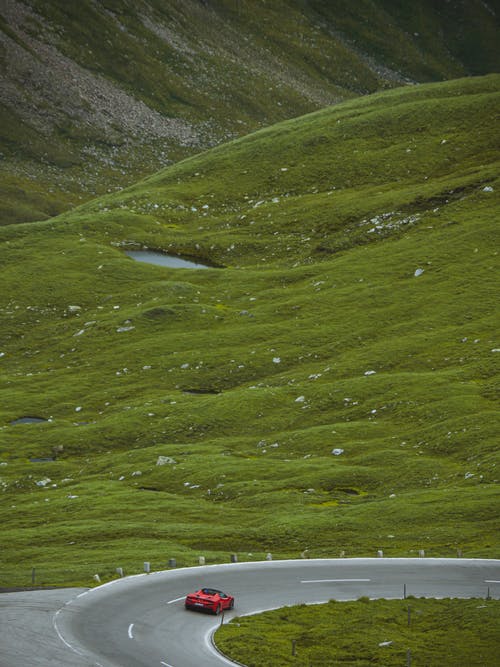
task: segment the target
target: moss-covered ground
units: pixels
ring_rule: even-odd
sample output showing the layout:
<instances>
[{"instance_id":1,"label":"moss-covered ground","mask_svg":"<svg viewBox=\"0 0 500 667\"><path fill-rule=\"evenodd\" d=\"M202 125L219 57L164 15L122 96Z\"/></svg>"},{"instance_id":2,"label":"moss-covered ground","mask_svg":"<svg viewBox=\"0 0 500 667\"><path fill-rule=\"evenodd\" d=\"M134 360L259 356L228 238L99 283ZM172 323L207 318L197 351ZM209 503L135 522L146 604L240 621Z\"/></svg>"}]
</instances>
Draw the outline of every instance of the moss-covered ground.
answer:
<instances>
[{"instance_id":1,"label":"moss-covered ground","mask_svg":"<svg viewBox=\"0 0 500 667\"><path fill-rule=\"evenodd\" d=\"M1 278L0 402L1 580L6 585L29 584L35 566L37 584L90 584L94 573L110 579L119 565L128 573L141 571L144 560L159 570L173 557L181 565L228 560L231 552L243 559L300 555L320 556L412 555L424 548L427 555L499 557L498 428L498 142L499 76L491 76L399 89L355 100L270 128L176 164L126 190L95 200L57 218L0 228ZM143 246L195 257L216 266L205 270L172 269L135 262L123 251ZM12 424L21 417L43 417L44 423Z\"/></svg>"}]
</instances>

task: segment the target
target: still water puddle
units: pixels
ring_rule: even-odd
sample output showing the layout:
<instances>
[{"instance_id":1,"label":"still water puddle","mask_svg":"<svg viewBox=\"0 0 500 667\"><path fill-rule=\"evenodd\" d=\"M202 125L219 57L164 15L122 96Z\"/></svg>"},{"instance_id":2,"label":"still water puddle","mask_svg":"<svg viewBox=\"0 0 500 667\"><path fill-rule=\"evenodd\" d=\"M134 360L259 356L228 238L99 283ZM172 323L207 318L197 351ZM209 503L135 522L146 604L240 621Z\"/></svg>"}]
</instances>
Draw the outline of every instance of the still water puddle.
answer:
<instances>
[{"instance_id":1,"label":"still water puddle","mask_svg":"<svg viewBox=\"0 0 500 667\"><path fill-rule=\"evenodd\" d=\"M11 425L22 424L28 424L45 422L49 421L47 419L36 417L32 417L27 416L16 419L10 422Z\"/></svg>"},{"instance_id":2,"label":"still water puddle","mask_svg":"<svg viewBox=\"0 0 500 667\"><path fill-rule=\"evenodd\" d=\"M197 269L214 268L204 264L200 263L177 256L165 254L157 251L145 250L125 250L126 255L137 261L173 268L184 268Z\"/></svg>"}]
</instances>

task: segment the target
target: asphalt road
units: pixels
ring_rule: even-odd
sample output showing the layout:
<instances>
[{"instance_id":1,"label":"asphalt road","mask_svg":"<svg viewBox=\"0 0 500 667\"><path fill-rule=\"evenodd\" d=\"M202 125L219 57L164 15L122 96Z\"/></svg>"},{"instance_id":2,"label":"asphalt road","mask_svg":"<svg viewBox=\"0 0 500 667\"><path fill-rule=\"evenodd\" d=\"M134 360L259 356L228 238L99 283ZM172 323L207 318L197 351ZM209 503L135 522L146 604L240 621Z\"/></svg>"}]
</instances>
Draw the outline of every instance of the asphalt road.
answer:
<instances>
[{"instance_id":1,"label":"asphalt road","mask_svg":"<svg viewBox=\"0 0 500 667\"><path fill-rule=\"evenodd\" d=\"M500 598L500 560L436 559L341 559L278 561L203 566L129 577L90 590L76 589L5 594L0 596L0 667L17 667L24 665L75 667L190 667L220 667L233 664L217 653L211 642L212 633L221 622L235 616L293 604L355 599L361 596L392 598L402 598L405 594L420 597L485 597L489 592L492 598ZM202 586L218 588L233 594L236 599L235 609L222 618L186 611L183 605L185 594Z\"/></svg>"}]
</instances>

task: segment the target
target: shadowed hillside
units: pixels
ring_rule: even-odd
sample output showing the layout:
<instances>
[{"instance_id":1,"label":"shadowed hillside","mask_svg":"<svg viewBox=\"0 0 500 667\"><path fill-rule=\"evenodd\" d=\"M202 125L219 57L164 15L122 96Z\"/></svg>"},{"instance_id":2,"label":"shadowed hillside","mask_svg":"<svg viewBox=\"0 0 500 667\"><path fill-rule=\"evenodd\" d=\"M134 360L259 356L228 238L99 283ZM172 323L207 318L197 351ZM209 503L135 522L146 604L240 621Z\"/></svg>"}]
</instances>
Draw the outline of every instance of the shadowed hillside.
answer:
<instances>
[{"instance_id":1,"label":"shadowed hillside","mask_svg":"<svg viewBox=\"0 0 500 667\"><path fill-rule=\"evenodd\" d=\"M171 557L188 566L204 554L210 562L225 560L233 551L243 558L339 555L416 555L421 548L429 555L498 556L498 324L497 319L499 155L499 76L399 88L354 100L261 130L173 165L119 193L109 194L50 221L4 226L0 231L2 259L1 328L0 482L2 489L3 579L14 585L25 582L35 564L46 582L87 583L95 572L110 578L118 565L137 572L145 559L158 569ZM171 269L133 261L124 251L146 247L194 256L213 265L205 270ZM39 423L12 423L23 417L39 417Z\"/></svg>"},{"instance_id":2,"label":"shadowed hillside","mask_svg":"<svg viewBox=\"0 0 500 667\"><path fill-rule=\"evenodd\" d=\"M153 0L129 1L3 0L0 7L0 71L2 90L0 105L0 140L2 184L0 191L0 219L3 224L50 217L100 193L113 191L186 156L283 119L290 118L350 98L407 83L439 80L498 71L498 21L493 3L474 0L435 3L428 0L408 4L387 0L372 2L277 0L269 3L250 0Z\"/></svg>"}]
</instances>

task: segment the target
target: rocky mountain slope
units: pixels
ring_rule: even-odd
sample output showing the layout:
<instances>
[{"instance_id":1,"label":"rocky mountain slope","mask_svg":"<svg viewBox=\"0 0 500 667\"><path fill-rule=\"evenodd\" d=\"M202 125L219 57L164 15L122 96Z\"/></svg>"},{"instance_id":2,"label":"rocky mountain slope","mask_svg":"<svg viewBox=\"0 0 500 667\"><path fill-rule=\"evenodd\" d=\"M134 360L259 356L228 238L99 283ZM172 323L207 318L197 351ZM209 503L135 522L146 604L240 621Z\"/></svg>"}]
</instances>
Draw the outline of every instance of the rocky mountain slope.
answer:
<instances>
[{"instance_id":1,"label":"rocky mountain slope","mask_svg":"<svg viewBox=\"0 0 500 667\"><path fill-rule=\"evenodd\" d=\"M394 0L363 1L285 0L266 1L244 0L113 0L68 2L64 0L2 0L0 7L0 148L1 154L0 223L47 218L97 194L112 191L185 156L264 126L360 95L399 85L498 71L498 19L493 2L477 0L455 0L441 4L425 0L405 6Z\"/></svg>"}]
</instances>

